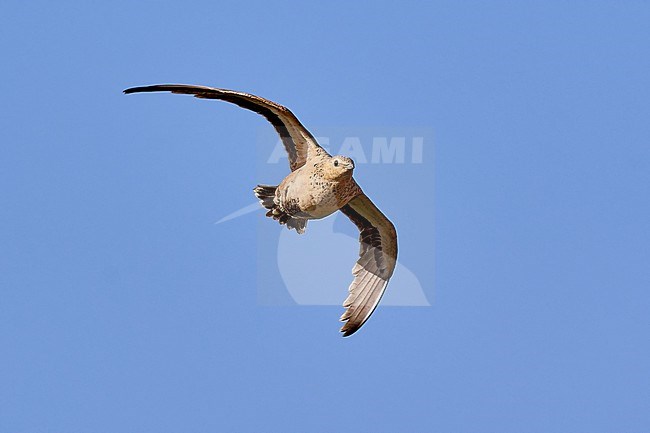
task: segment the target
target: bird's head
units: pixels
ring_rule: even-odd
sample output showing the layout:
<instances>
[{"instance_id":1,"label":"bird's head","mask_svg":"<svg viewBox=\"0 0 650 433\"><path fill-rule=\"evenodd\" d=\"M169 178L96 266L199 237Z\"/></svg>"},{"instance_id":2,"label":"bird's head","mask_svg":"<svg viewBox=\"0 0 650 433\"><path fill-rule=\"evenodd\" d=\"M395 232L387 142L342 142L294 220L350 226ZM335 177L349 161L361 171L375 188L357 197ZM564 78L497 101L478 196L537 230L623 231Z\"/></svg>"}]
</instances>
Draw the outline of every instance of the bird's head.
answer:
<instances>
[{"instance_id":1,"label":"bird's head","mask_svg":"<svg viewBox=\"0 0 650 433\"><path fill-rule=\"evenodd\" d=\"M332 180L338 180L347 178L351 177L355 166L354 162L351 158L343 156L337 155L329 159L325 164L325 172L327 177Z\"/></svg>"}]
</instances>

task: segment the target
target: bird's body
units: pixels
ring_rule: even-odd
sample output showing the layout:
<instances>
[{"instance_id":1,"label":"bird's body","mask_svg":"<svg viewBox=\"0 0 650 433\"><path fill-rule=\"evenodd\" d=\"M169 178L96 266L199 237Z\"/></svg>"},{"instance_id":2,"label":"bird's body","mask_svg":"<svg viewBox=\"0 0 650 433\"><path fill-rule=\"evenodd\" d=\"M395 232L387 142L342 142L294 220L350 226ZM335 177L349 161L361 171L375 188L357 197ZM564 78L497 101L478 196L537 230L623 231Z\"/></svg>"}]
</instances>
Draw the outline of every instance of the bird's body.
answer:
<instances>
[{"instance_id":1,"label":"bird's body","mask_svg":"<svg viewBox=\"0 0 650 433\"><path fill-rule=\"evenodd\" d=\"M141 87L126 89L125 93L166 91L193 95L199 98L224 100L261 114L273 125L280 136L289 156L290 172L278 186L259 185L253 190L261 203L268 211L266 215L300 234L305 232L308 220L317 220L328 216L339 210L346 214L360 231L360 257L353 269L354 280L349 289L350 294L343 304L347 309L340 320L347 322L341 330L346 337L357 331L370 316L376 307L395 268L397 253L397 236L394 226L365 195L353 177L354 161L344 156L330 156L287 108L268 100L249 94L230 90L198 86L172 84Z\"/></svg>"},{"instance_id":2,"label":"bird's body","mask_svg":"<svg viewBox=\"0 0 650 433\"><path fill-rule=\"evenodd\" d=\"M347 157L334 157L324 154L307 161L309 162L288 175L278 186L275 197L275 203L291 216L307 219L320 219L330 215L344 206L355 196L362 192L352 176L353 164ZM333 166L336 161L337 166Z\"/></svg>"}]
</instances>

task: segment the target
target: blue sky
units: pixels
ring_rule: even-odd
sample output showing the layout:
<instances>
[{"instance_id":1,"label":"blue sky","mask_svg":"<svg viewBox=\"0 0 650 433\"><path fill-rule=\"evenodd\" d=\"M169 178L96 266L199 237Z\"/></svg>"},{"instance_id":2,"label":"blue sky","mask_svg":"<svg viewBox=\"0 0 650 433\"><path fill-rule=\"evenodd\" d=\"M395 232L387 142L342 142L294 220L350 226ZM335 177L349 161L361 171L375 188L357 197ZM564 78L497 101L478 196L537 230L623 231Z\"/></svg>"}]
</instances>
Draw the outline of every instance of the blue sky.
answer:
<instances>
[{"instance_id":1,"label":"blue sky","mask_svg":"<svg viewBox=\"0 0 650 433\"><path fill-rule=\"evenodd\" d=\"M232 3L96 2L8 2L0 6L2 156L0 167L0 432L358 431L365 432L647 432L650 428L650 249L650 105L650 5L644 2L486 2L269 4L265 2ZM432 307L381 307L358 334L345 340L337 334L340 307L260 302L260 240L277 241L277 228L257 212L216 226L214 221L251 202L253 185L274 181L259 175L259 136L271 131L262 118L224 103L169 95L121 95L125 87L162 82L198 83L253 92L289 106L309 128L429 128L436 157L417 167L359 164L356 177L398 226L402 259L416 272ZM267 278L274 294L282 293L281 279ZM341 218L334 229L354 234Z\"/></svg>"}]
</instances>

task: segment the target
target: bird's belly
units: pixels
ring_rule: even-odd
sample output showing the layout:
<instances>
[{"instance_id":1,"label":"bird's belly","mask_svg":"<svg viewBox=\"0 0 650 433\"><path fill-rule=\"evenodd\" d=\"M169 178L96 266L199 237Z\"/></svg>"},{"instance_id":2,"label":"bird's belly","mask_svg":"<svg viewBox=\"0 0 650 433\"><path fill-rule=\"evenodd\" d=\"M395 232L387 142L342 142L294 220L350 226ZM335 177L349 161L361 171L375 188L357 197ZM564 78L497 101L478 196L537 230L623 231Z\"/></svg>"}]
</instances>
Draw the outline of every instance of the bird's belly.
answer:
<instances>
[{"instance_id":1,"label":"bird's belly","mask_svg":"<svg viewBox=\"0 0 650 433\"><path fill-rule=\"evenodd\" d=\"M288 175L279 186L276 192L276 201L286 213L294 217L309 219L320 219L328 216L334 213L350 200L345 198L350 195L347 190L341 188L341 185L335 182L331 182L316 178L312 176L304 175L302 168Z\"/></svg>"},{"instance_id":2,"label":"bird's belly","mask_svg":"<svg viewBox=\"0 0 650 433\"><path fill-rule=\"evenodd\" d=\"M339 209L339 202L333 191L320 189L316 190L309 188L297 188L293 184L292 187L287 188L281 199L284 209L293 216L308 219L318 219L323 218L335 212Z\"/></svg>"},{"instance_id":3,"label":"bird's belly","mask_svg":"<svg viewBox=\"0 0 650 433\"><path fill-rule=\"evenodd\" d=\"M312 197L305 205L304 212L309 215L308 219L319 219L330 215L339 209L339 203L334 194L328 194L328 195L317 197Z\"/></svg>"}]
</instances>

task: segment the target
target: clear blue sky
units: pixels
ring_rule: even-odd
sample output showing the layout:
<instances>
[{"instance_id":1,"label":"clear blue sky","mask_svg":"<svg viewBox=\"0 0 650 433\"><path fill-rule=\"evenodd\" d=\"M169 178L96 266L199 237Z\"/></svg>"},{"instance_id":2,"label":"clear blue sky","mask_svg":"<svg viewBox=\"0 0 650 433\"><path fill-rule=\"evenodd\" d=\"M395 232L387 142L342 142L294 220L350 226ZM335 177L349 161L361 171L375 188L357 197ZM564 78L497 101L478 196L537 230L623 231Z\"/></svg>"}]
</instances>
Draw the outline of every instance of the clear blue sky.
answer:
<instances>
[{"instance_id":1,"label":"clear blue sky","mask_svg":"<svg viewBox=\"0 0 650 433\"><path fill-rule=\"evenodd\" d=\"M650 4L641 1L360 3L328 2L319 6L291 3L37 2L4 1L0 7L1 78L0 241L0 432L439 432L450 433L649 432L650 421ZM215 226L220 217L252 202L251 187L268 180L255 167L258 135L270 129L262 118L227 104L169 95L121 95L125 87L162 82L196 83L250 91L289 105L309 127L430 127L435 139L435 163L428 163L430 184L420 184L411 170L358 165L357 178L399 225L402 257L410 260L432 307L381 307L360 333L346 340L338 335L337 306L266 305L259 300L260 239L277 228L258 212Z\"/></svg>"}]
</instances>

